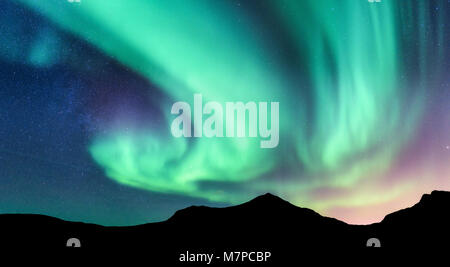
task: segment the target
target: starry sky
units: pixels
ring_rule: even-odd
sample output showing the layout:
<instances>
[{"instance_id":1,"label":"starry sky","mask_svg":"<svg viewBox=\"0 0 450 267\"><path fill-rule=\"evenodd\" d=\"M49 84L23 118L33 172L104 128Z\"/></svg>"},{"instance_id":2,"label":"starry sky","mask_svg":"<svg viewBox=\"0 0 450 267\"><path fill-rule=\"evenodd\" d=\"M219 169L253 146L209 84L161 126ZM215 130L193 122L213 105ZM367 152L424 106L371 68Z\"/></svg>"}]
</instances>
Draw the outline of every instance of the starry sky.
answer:
<instances>
[{"instance_id":1,"label":"starry sky","mask_svg":"<svg viewBox=\"0 0 450 267\"><path fill-rule=\"evenodd\" d=\"M275 194L295 204L353 224L364 224L380 221L386 214L416 203L421 195L437 189L450 191L450 0L383 0L376 4L363 0L192 1L86 0L76 3L60 0L9 0L0 2L0 213L29 213L44 214L64 219L108 225L130 225L165 220L177 210L192 205L227 206L241 203L266 192ZM204 101L263 101L280 103L280 134L278 148L261 150L258 138L174 138L169 129L174 116L170 113L172 104L177 101L192 102L194 93L202 94Z\"/></svg>"}]
</instances>

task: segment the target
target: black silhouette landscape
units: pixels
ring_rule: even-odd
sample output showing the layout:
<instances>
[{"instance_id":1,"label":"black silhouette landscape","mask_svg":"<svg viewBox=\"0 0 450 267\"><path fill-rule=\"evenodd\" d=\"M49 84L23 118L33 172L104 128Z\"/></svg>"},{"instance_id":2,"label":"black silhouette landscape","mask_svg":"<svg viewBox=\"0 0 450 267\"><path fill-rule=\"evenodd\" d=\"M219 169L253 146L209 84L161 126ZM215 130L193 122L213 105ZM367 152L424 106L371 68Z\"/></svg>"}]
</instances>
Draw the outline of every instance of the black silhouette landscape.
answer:
<instances>
[{"instance_id":1,"label":"black silhouette landscape","mask_svg":"<svg viewBox=\"0 0 450 267\"><path fill-rule=\"evenodd\" d=\"M64 221L49 216L13 214L0 215L0 232L2 243L10 248L21 248L31 243L37 244L41 248L66 247L67 239L74 237L80 240L82 248L141 249L151 250L155 257L163 257L177 262L179 254L188 251L193 252L198 251L202 252L221 253L225 251L270 251L274 261L295 256L295 251L306 250L367 249L367 240L374 237L381 241L381 248L437 248L448 247L447 241L450 237L450 192L434 191L430 194L425 194L418 203L411 207L387 215L381 222L368 225L350 225L335 219L322 216L312 210L295 206L274 195L266 194L240 205L224 208L213 208L202 206L195 206L180 210L166 221L127 227L107 227L91 224Z\"/></svg>"}]
</instances>

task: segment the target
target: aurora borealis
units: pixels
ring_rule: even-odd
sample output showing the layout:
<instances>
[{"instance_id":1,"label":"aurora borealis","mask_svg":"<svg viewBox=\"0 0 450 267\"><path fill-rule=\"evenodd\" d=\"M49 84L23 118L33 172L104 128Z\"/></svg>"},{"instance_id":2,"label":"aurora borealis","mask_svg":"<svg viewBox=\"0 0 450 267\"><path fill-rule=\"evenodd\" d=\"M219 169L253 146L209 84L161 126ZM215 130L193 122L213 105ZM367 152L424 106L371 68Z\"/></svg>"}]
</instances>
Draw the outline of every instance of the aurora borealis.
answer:
<instances>
[{"instance_id":1,"label":"aurora borealis","mask_svg":"<svg viewBox=\"0 0 450 267\"><path fill-rule=\"evenodd\" d=\"M80 2L21 0L3 2L0 47L1 76L0 165L0 212L31 212L110 225L134 224L165 219L177 209L197 203L222 206L241 203L266 192L271 192L295 204L350 223L368 223L381 220L385 214L408 206L433 189L450 190L450 3L445 0L384 0L376 4L363 0L196 1L84 0ZM172 104L177 101L189 102L196 93L202 94L205 101L279 101L280 126L279 145L273 149L261 149L259 138L174 138L170 132Z\"/></svg>"}]
</instances>

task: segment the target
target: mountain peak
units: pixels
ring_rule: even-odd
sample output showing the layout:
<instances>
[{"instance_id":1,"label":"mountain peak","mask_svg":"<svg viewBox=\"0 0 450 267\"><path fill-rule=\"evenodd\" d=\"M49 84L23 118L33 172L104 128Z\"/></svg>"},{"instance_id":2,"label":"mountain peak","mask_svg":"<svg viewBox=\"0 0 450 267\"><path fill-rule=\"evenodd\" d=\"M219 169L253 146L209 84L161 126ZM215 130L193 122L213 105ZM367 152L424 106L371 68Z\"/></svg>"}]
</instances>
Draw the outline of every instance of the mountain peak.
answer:
<instances>
[{"instance_id":1,"label":"mountain peak","mask_svg":"<svg viewBox=\"0 0 450 267\"><path fill-rule=\"evenodd\" d=\"M436 196L441 197L445 196L446 197L450 197L450 193L449 191L433 190L431 193L432 196Z\"/></svg>"},{"instance_id":2,"label":"mountain peak","mask_svg":"<svg viewBox=\"0 0 450 267\"><path fill-rule=\"evenodd\" d=\"M270 193L266 193L262 195L257 196L252 200L260 199L274 201L286 201L281 198L277 196Z\"/></svg>"},{"instance_id":3,"label":"mountain peak","mask_svg":"<svg viewBox=\"0 0 450 267\"><path fill-rule=\"evenodd\" d=\"M245 203L244 204L264 205L265 207L266 205L273 206L293 206L292 204L285 200L277 196L270 193L266 193L262 195L260 195Z\"/></svg>"},{"instance_id":4,"label":"mountain peak","mask_svg":"<svg viewBox=\"0 0 450 267\"><path fill-rule=\"evenodd\" d=\"M412 221L426 223L427 220L444 221L442 218L438 220L437 217L448 216L443 211L447 209L447 208L450 203L450 192L434 190L431 193L423 194L419 202L412 206L407 208L402 209L386 215L382 222L402 222L407 220Z\"/></svg>"},{"instance_id":5,"label":"mountain peak","mask_svg":"<svg viewBox=\"0 0 450 267\"><path fill-rule=\"evenodd\" d=\"M427 202L431 200L433 201L445 198L446 199L450 199L450 192L444 191L434 190L429 194L423 194L419 203L422 203Z\"/></svg>"}]
</instances>

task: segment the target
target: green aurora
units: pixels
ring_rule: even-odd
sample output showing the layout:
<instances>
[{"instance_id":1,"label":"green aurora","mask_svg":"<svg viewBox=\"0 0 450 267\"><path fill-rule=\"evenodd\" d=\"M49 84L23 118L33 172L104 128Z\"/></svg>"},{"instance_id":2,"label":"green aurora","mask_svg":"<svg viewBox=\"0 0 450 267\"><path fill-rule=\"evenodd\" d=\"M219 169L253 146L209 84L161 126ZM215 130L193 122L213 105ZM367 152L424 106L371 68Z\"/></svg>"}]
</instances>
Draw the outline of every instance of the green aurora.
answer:
<instances>
[{"instance_id":1,"label":"green aurora","mask_svg":"<svg viewBox=\"0 0 450 267\"><path fill-rule=\"evenodd\" d=\"M443 9L434 17L429 17L429 6L419 1L384 1L373 4L363 0L337 0L265 1L259 4L271 19L262 22L261 16L239 6L237 1L193 1L93 0L71 5L58 1L20 0L25 4L49 18L62 28L93 44L105 53L146 78L164 93L165 98L158 100L160 110L165 116L157 126L143 122L139 127L125 129L115 124L107 134L98 133L87 149L97 164L103 168L107 176L121 184L157 192L179 194L230 203L239 203L261 193L269 191L299 204L323 211L336 206L364 206L388 201L415 187L414 183L405 182L388 190L368 189L380 177L386 177L394 167L403 148L412 142L427 109L427 81L439 76L440 66L448 51L427 48L427 33L420 25L435 25L437 33L444 31L439 26L447 12ZM280 145L274 149L261 149L256 138L173 138L170 133L170 124L174 117L169 110L175 101L191 102L194 93L201 93L205 101L280 101ZM342 198L317 200L310 193L324 188L339 190L361 190ZM412 72L409 65L417 62ZM438 41L443 37L437 34L434 38ZM415 60L407 60L413 52ZM435 65L431 74L430 61ZM385 192L375 197L374 192Z\"/></svg>"}]
</instances>

